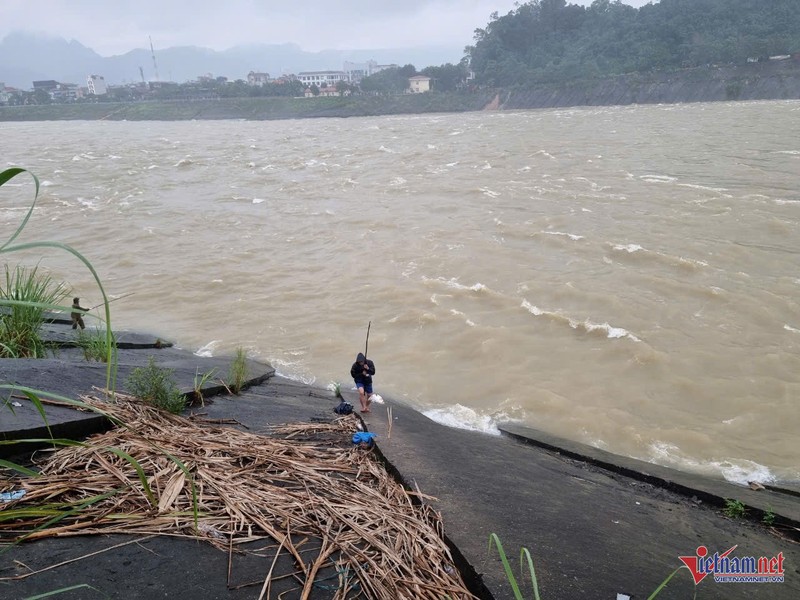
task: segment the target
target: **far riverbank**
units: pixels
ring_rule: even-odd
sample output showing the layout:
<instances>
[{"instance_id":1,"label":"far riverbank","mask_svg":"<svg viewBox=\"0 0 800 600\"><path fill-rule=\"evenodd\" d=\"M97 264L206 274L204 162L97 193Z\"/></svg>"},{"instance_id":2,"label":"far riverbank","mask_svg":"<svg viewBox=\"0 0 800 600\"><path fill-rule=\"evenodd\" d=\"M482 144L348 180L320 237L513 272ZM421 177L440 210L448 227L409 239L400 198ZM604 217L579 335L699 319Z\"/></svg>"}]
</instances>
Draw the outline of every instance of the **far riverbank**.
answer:
<instances>
[{"instance_id":1,"label":"far riverbank","mask_svg":"<svg viewBox=\"0 0 800 600\"><path fill-rule=\"evenodd\" d=\"M376 96L293 98L262 97L258 98L232 98L114 103L109 102L0 107L0 121L94 120L161 121L236 119L249 120L268 120L314 118L336 118L404 114L453 113L484 110L510 110L560 107L731 101L800 99L800 63L793 60L736 66L710 66L672 72L636 73L605 78L536 84L527 88L505 89L480 88L474 91Z\"/></svg>"}]
</instances>

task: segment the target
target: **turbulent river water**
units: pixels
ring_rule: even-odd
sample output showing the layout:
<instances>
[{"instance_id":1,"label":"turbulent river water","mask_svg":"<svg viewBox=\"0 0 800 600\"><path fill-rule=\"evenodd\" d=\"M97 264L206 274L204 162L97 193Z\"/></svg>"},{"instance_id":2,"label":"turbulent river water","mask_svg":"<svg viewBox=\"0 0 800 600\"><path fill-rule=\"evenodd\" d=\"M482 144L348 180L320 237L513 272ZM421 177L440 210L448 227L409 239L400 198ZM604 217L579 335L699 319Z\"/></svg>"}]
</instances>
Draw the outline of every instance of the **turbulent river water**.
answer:
<instances>
[{"instance_id":1,"label":"turbulent river water","mask_svg":"<svg viewBox=\"0 0 800 600\"><path fill-rule=\"evenodd\" d=\"M20 241L47 239L70 243L89 257L112 297L133 294L112 304L114 327L151 331L199 354L231 354L240 346L288 377L322 386L337 381L350 388L349 369L371 325L368 356L376 362L375 391L413 406L439 422L496 434L498 422L511 420L625 455L733 481L800 482L800 102L760 102L585 108L365 118L266 121L0 123L4 164L30 168L43 183L37 206ZM67 254L49 251L13 259L41 265L68 282L86 307L102 301L87 269ZM0 227L10 236L33 197L33 179L18 176L0 190Z\"/></svg>"}]
</instances>

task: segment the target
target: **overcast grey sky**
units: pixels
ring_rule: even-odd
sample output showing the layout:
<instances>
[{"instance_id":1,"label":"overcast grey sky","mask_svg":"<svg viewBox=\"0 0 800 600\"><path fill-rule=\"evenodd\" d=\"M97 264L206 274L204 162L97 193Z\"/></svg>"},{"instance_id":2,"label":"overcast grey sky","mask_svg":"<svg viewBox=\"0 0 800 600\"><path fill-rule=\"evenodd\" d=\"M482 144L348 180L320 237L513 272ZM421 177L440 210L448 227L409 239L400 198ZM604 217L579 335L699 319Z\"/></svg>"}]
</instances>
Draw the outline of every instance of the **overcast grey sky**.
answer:
<instances>
[{"instance_id":1,"label":"overcast grey sky","mask_svg":"<svg viewBox=\"0 0 800 600\"><path fill-rule=\"evenodd\" d=\"M250 43L295 43L308 51L327 49L366 49L408 47L431 45L464 46L472 43L474 29L487 25L491 13L496 11L503 15L514 9L515 0L0 0L0 40L12 31L22 30L43 33L76 40L105 56L124 53L135 48L147 48L149 35L157 48L184 45L202 46L218 50ZM627 4L638 7L647 4L649 0L623 0ZM590 5L592 0L572 0L568 3Z\"/></svg>"}]
</instances>

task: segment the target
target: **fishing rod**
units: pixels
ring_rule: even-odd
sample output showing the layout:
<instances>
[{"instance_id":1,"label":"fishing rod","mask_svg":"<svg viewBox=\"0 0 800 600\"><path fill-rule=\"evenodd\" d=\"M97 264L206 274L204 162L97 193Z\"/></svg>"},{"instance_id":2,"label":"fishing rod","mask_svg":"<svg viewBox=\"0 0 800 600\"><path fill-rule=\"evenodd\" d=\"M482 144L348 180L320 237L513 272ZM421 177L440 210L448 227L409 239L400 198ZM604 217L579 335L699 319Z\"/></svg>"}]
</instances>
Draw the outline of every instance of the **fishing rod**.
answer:
<instances>
[{"instance_id":1,"label":"fishing rod","mask_svg":"<svg viewBox=\"0 0 800 600\"><path fill-rule=\"evenodd\" d=\"M368 354L367 352L368 348L369 334L371 326L371 321L369 321L368 328L366 336L365 350L364 355L365 359L367 358Z\"/></svg>"},{"instance_id":2,"label":"fishing rod","mask_svg":"<svg viewBox=\"0 0 800 600\"><path fill-rule=\"evenodd\" d=\"M132 292L108 301L108 305L109 304L115 301L132 295L136 292ZM101 303L88 309L89 311L94 310L94 309L104 305L106 303Z\"/></svg>"}]
</instances>

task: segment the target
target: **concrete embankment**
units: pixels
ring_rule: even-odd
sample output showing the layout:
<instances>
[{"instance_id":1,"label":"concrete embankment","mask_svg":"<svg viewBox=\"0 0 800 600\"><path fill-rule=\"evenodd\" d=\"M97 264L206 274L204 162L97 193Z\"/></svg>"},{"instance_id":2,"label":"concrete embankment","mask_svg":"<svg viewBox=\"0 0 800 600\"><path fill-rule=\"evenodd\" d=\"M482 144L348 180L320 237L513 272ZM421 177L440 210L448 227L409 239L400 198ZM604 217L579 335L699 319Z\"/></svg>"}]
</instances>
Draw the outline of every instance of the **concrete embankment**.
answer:
<instances>
[{"instance_id":1,"label":"concrete embankment","mask_svg":"<svg viewBox=\"0 0 800 600\"><path fill-rule=\"evenodd\" d=\"M796 61L721 67L713 66L671 72L639 73L605 78L536 85L526 89L519 89L502 94L500 108L508 110L515 109L643 104L668 104L698 102L800 99L800 64Z\"/></svg>"},{"instance_id":2,"label":"concrete embankment","mask_svg":"<svg viewBox=\"0 0 800 600\"><path fill-rule=\"evenodd\" d=\"M625 459L519 427L505 426L506 435L496 436L443 427L409 407L387 397L385 405L373 404L370 414L352 415L378 436L375 451L401 482L429 497L424 500L442 515L445 533L467 579L473 581L473 592L484 598L514 598L495 550L488 551L490 533L497 533L515 565L522 546L531 549L543 599L615 599L619 593L645 599L680 563L678 556L694 556L698 546L706 546L713 553L738 545L735 556L774 557L782 553L786 570L784 584L717 584L710 577L699 584L698 596L705 599L796 598L800 595L800 549L788 539L800 521L800 503L796 497L773 490L756 491ZM35 570L110 548L102 553L23 579L0 583L2 596L16 599L85 582L111 598L256 598L258 587L232 588L227 583L231 575L229 557L204 543L171 538L150 538L133 543L126 536L93 536L42 540L21 545L0 556L0 578ZM206 406L192 409L217 422L226 421L233 428L265 433L269 425L291 422L331 421L335 402L332 392L275 377L268 366L252 365L259 375L242 395L219 394L206 399ZM44 389L60 380L60 374L74 371L58 389L73 398L105 379L102 365L84 363L79 356L65 356L43 368L30 361L20 363L0 362L1 378ZM153 356L158 364L172 367L181 386L190 391L195 373L207 371L212 363L227 373L226 360L200 357L163 347L120 351L120 374ZM679 572L658 599L691 598L696 586L687 571ZM245 570L235 562L232 581L262 580L269 566L251 557ZM727 497L737 499L749 508L750 519L727 519L719 509ZM38 412L23 398L14 413L30 417L30 425L41 426ZM776 527L768 528L757 519L767 509L776 515ZM11 423L5 410L0 421L7 432ZM311 597L328 598L332 592L319 589ZM72 597L91 598L85 588ZM52 415L51 425L66 417ZM70 417L79 423L85 414Z\"/></svg>"}]
</instances>

